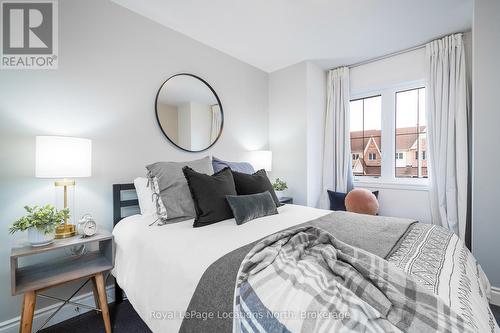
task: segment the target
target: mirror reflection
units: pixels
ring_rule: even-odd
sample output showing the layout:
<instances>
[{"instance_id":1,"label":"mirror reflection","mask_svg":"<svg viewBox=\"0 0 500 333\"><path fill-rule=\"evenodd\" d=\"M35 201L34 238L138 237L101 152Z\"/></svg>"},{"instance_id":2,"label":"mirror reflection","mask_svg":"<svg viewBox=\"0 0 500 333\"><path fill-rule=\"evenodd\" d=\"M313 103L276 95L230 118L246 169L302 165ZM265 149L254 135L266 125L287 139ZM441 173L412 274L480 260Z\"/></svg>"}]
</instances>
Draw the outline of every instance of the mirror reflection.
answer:
<instances>
[{"instance_id":1,"label":"mirror reflection","mask_svg":"<svg viewBox=\"0 0 500 333\"><path fill-rule=\"evenodd\" d=\"M158 122L163 132L171 142L183 150L195 152L207 149L215 143L219 137L222 130L223 120L222 106L214 90L202 79L190 74L178 74L168 79L161 87L158 93L156 101L156 113Z\"/></svg>"}]
</instances>

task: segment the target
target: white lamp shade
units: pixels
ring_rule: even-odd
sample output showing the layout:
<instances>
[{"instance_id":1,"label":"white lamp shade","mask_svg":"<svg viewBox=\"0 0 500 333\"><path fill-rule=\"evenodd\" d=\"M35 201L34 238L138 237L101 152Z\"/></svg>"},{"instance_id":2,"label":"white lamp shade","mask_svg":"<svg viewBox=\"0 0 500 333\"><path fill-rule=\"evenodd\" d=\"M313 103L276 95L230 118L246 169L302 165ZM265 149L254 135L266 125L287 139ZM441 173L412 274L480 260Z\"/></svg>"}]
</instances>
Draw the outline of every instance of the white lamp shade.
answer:
<instances>
[{"instance_id":1,"label":"white lamp shade","mask_svg":"<svg viewBox=\"0 0 500 333\"><path fill-rule=\"evenodd\" d=\"M259 170L263 169L267 171L271 171L272 169L272 151L262 150L258 151L253 151L249 152L249 162L251 163L255 170Z\"/></svg>"},{"instance_id":2,"label":"white lamp shade","mask_svg":"<svg viewBox=\"0 0 500 333\"><path fill-rule=\"evenodd\" d=\"M36 177L41 178L62 178L91 177L91 139L69 137L53 136L36 136Z\"/></svg>"}]
</instances>

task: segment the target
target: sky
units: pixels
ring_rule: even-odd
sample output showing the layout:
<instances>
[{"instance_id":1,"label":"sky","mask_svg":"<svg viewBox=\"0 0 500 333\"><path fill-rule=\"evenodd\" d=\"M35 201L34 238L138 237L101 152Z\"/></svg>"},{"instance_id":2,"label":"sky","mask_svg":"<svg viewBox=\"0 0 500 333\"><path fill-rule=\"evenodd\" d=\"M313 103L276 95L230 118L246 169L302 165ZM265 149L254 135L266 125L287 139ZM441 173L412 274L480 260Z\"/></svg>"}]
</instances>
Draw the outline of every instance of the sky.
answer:
<instances>
[{"instance_id":1,"label":"sky","mask_svg":"<svg viewBox=\"0 0 500 333\"><path fill-rule=\"evenodd\" d=\"M396 94L396 124L397 128L408 127L413 127L417 126L417 114L420 116L420 125L426 125L425 112L425 87L417 90L412 90L400 92ZM381 130L381 96L372 97L364 99L364 130L376 129ZM350 101L350 131L359 131L363 130L363 100ZM417 107L421 110L417 113Z\"/></svg>"}]
</instances>

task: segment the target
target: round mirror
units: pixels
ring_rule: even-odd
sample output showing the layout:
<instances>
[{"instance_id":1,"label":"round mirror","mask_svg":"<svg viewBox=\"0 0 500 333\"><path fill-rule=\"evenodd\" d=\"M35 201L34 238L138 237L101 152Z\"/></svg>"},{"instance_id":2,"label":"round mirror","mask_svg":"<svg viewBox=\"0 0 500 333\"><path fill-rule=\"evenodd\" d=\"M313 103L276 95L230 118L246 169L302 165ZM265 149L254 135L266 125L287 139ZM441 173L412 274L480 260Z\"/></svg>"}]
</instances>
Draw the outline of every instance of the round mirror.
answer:
<instances>
[{"instance_id":1,"label":"round mirror","mask_svg":"<svg viewBox=\"0 0 500 333\"><path fill-rule=\"evenodd\" d=\"M205 150L212 146L218 139L221 134L223 126L223 111L221 103L216 93L208 83L195 75L182 73L172 76L163 83L158 92L156 98L156 118L161 129L170 142L176 146L186 151L197 152Z\"/></svg>"}]
</instances>

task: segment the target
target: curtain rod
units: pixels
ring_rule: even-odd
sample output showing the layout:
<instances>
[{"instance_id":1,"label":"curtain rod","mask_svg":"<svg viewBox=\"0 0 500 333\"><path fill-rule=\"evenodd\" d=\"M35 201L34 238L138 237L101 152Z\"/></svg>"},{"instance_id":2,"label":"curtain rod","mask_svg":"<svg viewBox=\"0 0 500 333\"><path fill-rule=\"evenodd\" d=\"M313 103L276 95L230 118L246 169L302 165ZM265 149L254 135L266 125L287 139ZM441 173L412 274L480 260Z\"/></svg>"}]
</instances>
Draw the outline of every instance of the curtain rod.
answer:
<instances>
[{"instance_id":1,"label":"curtain rod","mask_svg":"<svg viewBox=\"0 0 500 333\"><path fill-rule=\"evenodd\" d=\"M470 29L462 32L457 32L440 36L426 42L422 44L405 49L384 55L366 60L365 60L346 66L350 69L367 64L378 61L382 60L402 54L417 50L425 47L427 43L450 35L462 33L463 34L468 32L472 32L471 31ZM334 67L337 68L339 67Z\"/></svg>"}]
</instances>

